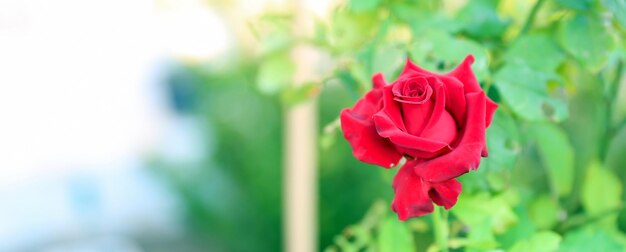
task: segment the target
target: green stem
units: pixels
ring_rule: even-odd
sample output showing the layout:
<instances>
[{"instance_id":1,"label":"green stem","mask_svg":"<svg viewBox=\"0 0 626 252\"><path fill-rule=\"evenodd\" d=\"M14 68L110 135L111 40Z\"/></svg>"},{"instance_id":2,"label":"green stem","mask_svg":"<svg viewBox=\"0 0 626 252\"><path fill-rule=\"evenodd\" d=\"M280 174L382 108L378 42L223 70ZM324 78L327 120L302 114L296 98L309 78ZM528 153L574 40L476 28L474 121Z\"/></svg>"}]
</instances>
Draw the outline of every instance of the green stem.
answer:
<instances>
[{"instance_id":1,"label":"green stem","mask_svg":"<svg viewBox=\"0 0 626 252\"><path fill-rule=\"evenodd\" d=\"M449 252L448 245L448 213L441 207L436 206L432 216L433 220L434 231L435 241L438 247L441 252Z\"/></svg>"},{"instance_id":2,"label":"green stem","mask_svg":"<svg viewBox=\"0 0 626 252\"><path fill-rule=\"evenodd\" d=\"M608 83L607 91L605 94L605 120L606 130L603 137L600 148L600 158L605 161L606 158L607 150L610 144L612 139L617 132L620 128L620 124L613 126L613 108L615 101L619 88L621 78L624 67L623 63L620 59L617 64L616 69L616 74L614 78L611 83Z\"/></svg>"},{"instance_id":3,"label":"green stem","mask_svg":"<svg viewBox=\"0 0 626 252\"><path fill-rule=\"evenodd\" d=\"M526 34L530 29L532 27L536 14L537 16L538 11L545 0L537 0L537 1L531 10L531 11L527 19L526 20L524 25L521 31L520 35Z\"/></svg>"},{"instance_id":4,"label":"green stem","mask_svg":"<svg viewBox=\"0 0 626 252\"><path fill-rule=\"evenodd\" d=\"M564 233L568 231L579 227L583 225L587 225L592 224L597 221L604 219L607 215L618 214L623 208L623 206L619 206L617 207L611 208L590 216L586 215L576 215L571 217L556 227L556 230L561 233Z\"/></svg>"},{"instance_id":5,"label":"green stem","mask_svg":"<svg viewBox=\"0 0 626 252\"><path fill-rule=\"evenodd\" d=\"M620 80L621 82L624 67L624 63L622 60L618 60L616 68L616 72L613 80L609 87L609 96L612 103L615 99L619 90L620 86Z\"/></svg>"}]
</instances>

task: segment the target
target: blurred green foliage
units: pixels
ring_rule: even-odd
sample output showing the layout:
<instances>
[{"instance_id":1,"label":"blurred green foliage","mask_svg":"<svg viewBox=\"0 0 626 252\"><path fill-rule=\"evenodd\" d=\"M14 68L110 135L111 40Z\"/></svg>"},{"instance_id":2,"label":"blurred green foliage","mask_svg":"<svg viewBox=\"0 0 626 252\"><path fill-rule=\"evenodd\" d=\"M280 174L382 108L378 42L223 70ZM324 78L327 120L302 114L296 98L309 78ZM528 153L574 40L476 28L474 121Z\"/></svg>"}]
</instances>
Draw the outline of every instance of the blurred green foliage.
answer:
<instances>
[{"instance_id":1,"label":"blurred green foliage","mask_svg":"<svg viewBox=\"0 0 626 252\"><path fill-rule=\"evenodd\" d=\"M255 78L259 73L257 66L248 61L236 61L230 63L216 62L204 64L188 64L172 72L173 79L168 82L172 89L188 89L194 96L185 98L194 101L192 106L178 112L183 116L193 115L197 119L192 121L206 133L193 137L202 137L201 142L205 143L207 152L202 159L193 162L172 160L158 156L152 158L154 170L167 180L184 203L185 215L192 241L200 243L205 248L220 251L277 251L281 246L281 196L282 160L280 155L282 146L282 112L280 100L260 94L255 83ZM231 63L237 67L223 67ZM186 76L182 80L175 76ZM176 96L172 101L176 103Z\"/></svg>"},{"instance_id":2,"label":"blurred green foliage","mask_svg":"<svg viewBox=\"0 0 626 252\"><path fill-rule=\"evenodd\" d=\"M500 105L486 136L491 156L482 160L479 169L461 177L464 189L457 204L450 212L450 234L448 245L454 251L626 251L626 210L623 206L626 174L626 102L620 99L626 91L624 68L626 61L626 5L623 0L537 0L521 1L507 0L447 1L423 0L350 0L337 7L326 17L316 20L314 33L307 37L293 37L292 29L293 16L289 13L266 13L249 23L260 45L254 57L240 56L231 70L201 66L189 66L190 75L197 76L193 86L199 102L194 111L211 125L217 140L215 153L199 166L198 176L185 176L175 169L161 169L172 180L188 204L190 220L210 237L222 240L224 249L239 251L277 251L281 248L280 225L281 131L282 109L312 99L318 99L320 124L319 213L320 247L328 251L435 251L431 215L399 223L387 205L392 198L391 180L394 172L358 162L352 155L348 143L342 139L337 118L340 110L350 106L371 87L370 77L377 72L383 72L387 80L394 80L408 57L425 68L439 72L449 71L469 53L475 56L474 70L485 92ZM298 88L292 87L293 63L289 53L296 44L312 45L323 57L317 78ZM225 193L208 197L197 192L208 184ZM234 211L219 211L215 201L229 201ZM225 110L236 104L236 111Z\"/></svg>"}]
</instances>

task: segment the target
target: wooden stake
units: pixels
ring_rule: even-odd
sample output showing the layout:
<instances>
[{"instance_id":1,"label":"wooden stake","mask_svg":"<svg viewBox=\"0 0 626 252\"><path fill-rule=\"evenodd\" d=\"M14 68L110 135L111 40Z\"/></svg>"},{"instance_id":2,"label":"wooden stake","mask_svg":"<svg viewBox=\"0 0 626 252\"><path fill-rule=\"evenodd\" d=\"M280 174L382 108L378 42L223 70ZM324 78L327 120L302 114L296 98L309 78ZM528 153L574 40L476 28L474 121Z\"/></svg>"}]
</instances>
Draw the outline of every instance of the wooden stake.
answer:
<instances>
[{"instance_id":1,"label":"wooden stake","mask_svg":"<svg viewBox=\"0 0 626 252\"><path fill-rule=\"evenodd\" d=\"M317 140L317 104L314 99L287 109L285 114L284 155L285 162L283 188L283 200L284 250L294 252L312 252L317 251ZM314 51L304 45L297 45L291 53L295 64L294 85L298 86L311 79L313 72L313 65ZM306 35L308 31L312 30L312 19L308 18L303 0L297 0L294 12L294 19L293 33L296 38L300 38Z\"/></svg>"}]
</instances>

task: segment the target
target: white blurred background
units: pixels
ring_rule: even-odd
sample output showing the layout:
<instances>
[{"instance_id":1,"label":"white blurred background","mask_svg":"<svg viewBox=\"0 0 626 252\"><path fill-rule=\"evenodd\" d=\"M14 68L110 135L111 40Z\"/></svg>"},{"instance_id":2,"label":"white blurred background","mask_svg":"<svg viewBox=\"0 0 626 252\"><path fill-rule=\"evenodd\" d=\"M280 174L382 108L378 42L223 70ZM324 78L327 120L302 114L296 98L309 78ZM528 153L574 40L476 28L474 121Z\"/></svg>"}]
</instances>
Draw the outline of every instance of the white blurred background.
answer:
<instances>
[{"instance_id":1,"label":"white blurred background","mask_svg":"<svg viewBox=\"0 0 626 252\"><path fill-rule=\"evenodd\" d=\"M142 168L142 158L149 153L159 153L186 160L202 154L195 140L198 133L188 121L170 113L165 104L163 85L159 85L165 68L173 59L194 60L208 60L228 50L231 35L218 15L200 1L98 0L0 0L0 251L136 251L140 248L126 235L141 234L164 236L176 236L179 214L176 199Z\"/></svg>"}]
</instances>

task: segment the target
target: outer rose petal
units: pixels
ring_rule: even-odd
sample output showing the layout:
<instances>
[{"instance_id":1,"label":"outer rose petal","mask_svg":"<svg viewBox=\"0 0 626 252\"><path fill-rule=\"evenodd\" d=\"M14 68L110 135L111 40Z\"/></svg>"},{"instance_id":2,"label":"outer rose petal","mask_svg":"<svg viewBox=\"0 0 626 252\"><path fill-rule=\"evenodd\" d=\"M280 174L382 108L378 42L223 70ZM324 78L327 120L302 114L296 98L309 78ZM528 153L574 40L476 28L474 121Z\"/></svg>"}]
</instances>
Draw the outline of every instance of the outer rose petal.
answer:
<instances>
[{"instance_id":1,"label":"outer rose petal","mask_svg":"<svg viewBox=\"0 0 626 252\"><path fill-rule=\"evenodd\" d=\"M353 150L353 155L360 161L385 167L386 168L394 167L399 161L402 156L387 139L380 137L376 131L372 118L373 114L379 111L382 95L382 88L375 88L367 93L363 98L358 101L352 109L343 109L340 115L341 126L344 136L350 144ZM380 74L373 77L374 86L384 84L384 80Z\"/></svg>"},{"instance_id":2,"label":"outer rose petal","mask_svg":"<svg viewBox=\"0 0 626 252\"><path fill-rule=\"evenodd\" d=\"M432 188L429 192L429 197L433 200L435 204L442 206L446 209L449 209L456 204L458 197L462 190L462 184L455 179L451 179L446 181L438 183L432 183Z\"/></svg>"},{"instance_id":3,"label":"outer rose petal","mask_svg":"<svg viewBox=\"0 0 626 252\"><path fill-rule=\"evenodd\" d=\"M495 111L498 107L498 104L494 102L490 99L487 96L486 103L486 126L489 127L492 121L493 115Z\"/></svg>"},{"instance_id":4,"label":"outer rose petal","mask_svg":"<svg viewBox=\"0 0 626 252\"><path fill-rule=\"evenodd\" d=\"M381 110L377 114L384 116L389 119L392 124L399 130L407 132L402 116L401 107L399 103L394 100L394 96L392 92L392 85L388 86L385 88L381 89L382 95L382 105L383 103Z\"/></svg>"},{"instance_id":5,"label":"outer rose petal","mask_svg":"<svg viewBox=\"0 0 626 252\"><path fill-rule=\"evenodd\" d=\"M457 79L463 83L466 94L475 92L482 91L482 90L471 68L471 65L475 60L473 55L469 54L455 69L445 75L453 77Z\"/></svg>"},{"instance_id":6,"label":"outer rose petal","mask_svg":"<svg viewBox=\"0 0 626 252\"><path fill-rule=\"evenodd\" d=\"M483 92L471 68L471 64L475 61L474 56L470 54L457 67L446 75L457 79L463 83L465 92L467 94L477 92ZM491 123L493 114L498 105L486 96L486 102L485 127L488 127ZM486 142L484 142L484 147L481 151L481 156L486 157L488 156L488 152Z\"/></svg>"},{"instance_id":7,"label":"outer rose petal","mask_svg":"<svg viewBox=\"0 0 626 252\"><path fill-rule=\"evenodd\" d=\"M498 107L498 104L494 102L490 99L487 96L486 101L486 127L489 127L492 121L495 111ZM487 146L485 141L485 143L484 148L481 153L482 157L487 157L488 155L488 151Z\"/></svg>"},{"instance_id":8,"label":"outer rose petal","mask_svg":"<svg viewBox=\"0 0 626 252\"><path fill-rule=\"evenodd\" d=\"M416 65L411 61L409 57L408 56L404 67L403 70L398 78L402 77L403 75L408 74L416 73L423 74L429 76L439 76L439 75L424 69Z\"/></svg>"},{"instance_id":9,"label":"outer rose petal","mask_svg":"<svg viewBox=\"0 0 626 252\"><path fill-rule=\"evenodd\" d=\"M396 175L393 182L393 187L395 192L395 196L391 207L393 211L397 213L400 220L406 220L412 217L417 217L431 213L434 209L432 201L430 198L429 193L430 188L429 184L413 172L413 162L408 162L402 166Z\"/></svg>"},{"instance_id":10,"label":"outer rose petal","mask_svg":"<svg viewBox=\"0 0 626 252\"><path fill-rule=\"evenodd\" d=\"M373 89L378 89L383 87L387 85L387 84L382 73L376 73L372 78L373 85Z\"/></svg>"},{"instance_id":11,"label":"outer rose petal","mask_svg":"<svg viewBox=\"0 0 626 252\"><path fill-rule=\"evenodd\" d=\"M409 218L416 217L431 213L434 210L433 203L443 206L448 209L455 205L462 188L461 183L454 179L437 183L430 183L414 173L413 167L423 161L416 160L410 161L403 165L396 175L393 182L393 187L395 192L395 196L391 207L393 211L397 213L400 220L405 220Z\"/></svg>"},{"instance_id":12,"label":"outer rose petal","mask_svg":"<svg viewBox=\"0 0 626 252\"><path fill-rule=\"evenodd\" d=\"M472 169L476 169L480 163L481 153L485 145L485 125L486 95L481 91L466 95L468 103L468 110L466 123L459 143L454 150L437 158L420 162L415 167L415 172L429 182L441 182L455 178L467 172Z\"/></svg>"}]
</instances>

